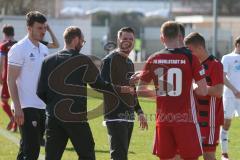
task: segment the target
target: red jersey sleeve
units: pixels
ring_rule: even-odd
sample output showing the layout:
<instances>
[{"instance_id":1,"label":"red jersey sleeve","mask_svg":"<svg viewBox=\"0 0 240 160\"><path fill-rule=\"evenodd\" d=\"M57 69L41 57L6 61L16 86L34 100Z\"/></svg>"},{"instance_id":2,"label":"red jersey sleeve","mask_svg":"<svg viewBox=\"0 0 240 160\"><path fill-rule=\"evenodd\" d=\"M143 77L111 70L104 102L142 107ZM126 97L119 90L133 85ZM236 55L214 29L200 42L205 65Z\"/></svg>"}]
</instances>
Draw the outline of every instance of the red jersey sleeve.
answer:
<instances>
[{"instance_id":1,"label":"red jersey sleeve","mask_svg":"<svg viewBox=\"0 0 240 160\"><path fill-rule=\"evenodd\" d=\"M198 59L195 55L192 55L192 67L193 77L195 81L198 81L204 78L205 78L205 71L203 67L200 63Z\"/></svg>"},{"instance_id":2,"label":"red jersey sleeve","mask_svg":"<svg viewBox=\"0 0 240 160\"><path fill-rule=\"evenodd\" d=\"M4 44L5 43L1 44L0 45L0 54L4 56L6 55L7 51L6 52L6 48Z\"/></svg>"},{"instance_id":3,"label":"red jersey sleeve","mask_svg":"<svg viewBox=\"0 0 240 160\"><path fill-rule=\"evenodd\" d=\"M153 59L150 57L146 62L146 64L145 64L141 74L141 80L145 82L150 83L150 82L153 78L153 71L152 67L153 63Z\"/></svg>"},{"instance_id":4,"label":"red jersey sleeve","mask_svg":"<svg viewBox=\"0 0 240 160\"><path fill-rule=\"evenodd\" d=\"M212 82L212 86L219 84L224 84L223 75L223 66L221 62L217 61L214 62L214 67L213 65L215 72L216 73L212 74L211 78Z\"/></svg>"}]
</instances>

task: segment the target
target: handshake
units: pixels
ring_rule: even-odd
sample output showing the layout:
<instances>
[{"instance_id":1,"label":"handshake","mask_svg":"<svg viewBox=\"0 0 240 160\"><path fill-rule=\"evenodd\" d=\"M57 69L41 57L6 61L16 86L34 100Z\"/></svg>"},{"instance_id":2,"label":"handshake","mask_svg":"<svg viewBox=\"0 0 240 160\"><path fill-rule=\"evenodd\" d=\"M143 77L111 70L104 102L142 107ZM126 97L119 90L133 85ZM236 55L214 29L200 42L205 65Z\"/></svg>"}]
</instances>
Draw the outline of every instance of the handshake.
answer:
<instances>
[{"instance_id":1,"label":"handshake","mask_svg":"<svg viewBox=\"0 0 240 160\"><path fill-rule=\"evenodd\" d=\"M135 87L135 85L139 80L142 74L142 73L143 72L139 71L137 72L130 77L129 82L130 86L121 86L120 89L121 91L119 92L124 93L128 93L133 95L136 94Z\"/></svg>"}]
</instances>

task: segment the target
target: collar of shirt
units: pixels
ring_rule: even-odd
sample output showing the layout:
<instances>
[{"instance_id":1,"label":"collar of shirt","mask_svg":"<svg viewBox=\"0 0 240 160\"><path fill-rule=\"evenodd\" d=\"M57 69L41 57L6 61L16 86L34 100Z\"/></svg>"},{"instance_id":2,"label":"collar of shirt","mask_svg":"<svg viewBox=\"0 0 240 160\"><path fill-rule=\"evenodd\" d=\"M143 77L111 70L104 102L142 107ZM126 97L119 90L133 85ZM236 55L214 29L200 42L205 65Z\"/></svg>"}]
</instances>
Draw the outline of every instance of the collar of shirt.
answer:
<instances>
[{"instance_id":1,"label":"collar of shirt","mask_svg":"<svg viewBox=\"0 0 240 160\"><path fill-rule=\"evenodd\" d=\"M64 53L62 54L68 54L77 55L81 54L79 52L73 49L63 49L60 53L60 54Z\"/></svg>"},{"instance_id":2,"label":"collar of shirt","mask_svg":"<svg viewBox=\"0 0 240 160\"><path fill-rule=\"evenodd\" d=\"M34 49L36 48L40 48L40 44L39 42L39 47L35 46L29 38L27 35L26 39L27 43Z\"/></svg>"}]
</instances>

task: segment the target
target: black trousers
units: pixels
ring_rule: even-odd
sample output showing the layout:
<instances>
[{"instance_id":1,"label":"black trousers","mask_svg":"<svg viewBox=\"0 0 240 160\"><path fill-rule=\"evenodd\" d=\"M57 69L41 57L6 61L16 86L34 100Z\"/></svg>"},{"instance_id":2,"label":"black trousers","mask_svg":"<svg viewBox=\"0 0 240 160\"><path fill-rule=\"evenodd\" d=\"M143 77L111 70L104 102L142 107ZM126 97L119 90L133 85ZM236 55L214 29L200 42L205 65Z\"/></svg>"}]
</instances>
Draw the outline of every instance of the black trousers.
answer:
<instances>
[{"instance_id":1,"label":"black trousers","mask_svg":"<svg viewBox=\"0 0 240 160\"><path fill-rule=\"evenodd\" d=\"M19 126L21 138L20 143L20 147L19 152L17 158L17 160L37 160L39 155L40 149L40 142L44 133L45 129L45 110L43 109L29 108L25 108L23 109L24 115L24 124L21 126Z\"/></svg>"},{"instance_id":2,"label":"black trousers","mask_svg":"<svg viewBox=\"0 0 240 160\"><path fill-rule=\"evenodd\" d=\"M111 160L127 160L128 158L128 150L132 133L134 124L133 122L117 121L113 121L111 122L106 122L108 133L110 145L110 150Z\"/></svg>"},{"instance_id":3,"label":"black trousers","mask_svg":"<svg viewBox=\"0 0 240 160\"><path fill-rule=\"evenodd\" d=\"M47 118L46 123L46 149L45 147L46 153L46 160L60 160L67 144L69 138L74 148L78 155L78 159L81 160L95 160L95 153L94 149L95 145L91 130L89 124L86 122L64 122L57 120L59 119L51 118Z\"/></svg>"}]
</instances>

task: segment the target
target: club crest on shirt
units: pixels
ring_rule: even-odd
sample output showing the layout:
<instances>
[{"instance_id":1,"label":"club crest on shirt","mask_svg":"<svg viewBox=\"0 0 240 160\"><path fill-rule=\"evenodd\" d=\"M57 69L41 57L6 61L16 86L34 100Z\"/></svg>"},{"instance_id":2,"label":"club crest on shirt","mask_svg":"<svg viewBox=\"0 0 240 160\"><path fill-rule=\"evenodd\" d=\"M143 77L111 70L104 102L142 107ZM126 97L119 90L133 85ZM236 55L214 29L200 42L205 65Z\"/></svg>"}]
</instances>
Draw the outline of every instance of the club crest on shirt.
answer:
<instances>
[{"instance_id":1,"label":"club crest on shirt","mask_svg":"<svg viewBox=\"0 0 240 160\"><path fill-rule=\"evenodd\" d=\"M240 64L236 66L235 69L238 71L240 71Z\"/></svg>"},{"instance_id":2,"label":"club crest on shirt","mask_svg":"<svg viewBox=\"0 0 240 160\"><path fill-rule=\"evenodd\" d=\"M32 123L33 127L37 127L37 121L32 121Z\"/></svg>"},{"instance_id":3,"label":"club crest on shirt","mask_svg":"<svg viewBox=\"0 0 240 160\"><path fill-rule=\"evenodd\" d=\"M240 64L239 60L235 59L237 60L235 60L233 65L234 69L235 72L239 72L240 70Z\"/></svg>"}]
</instances>

